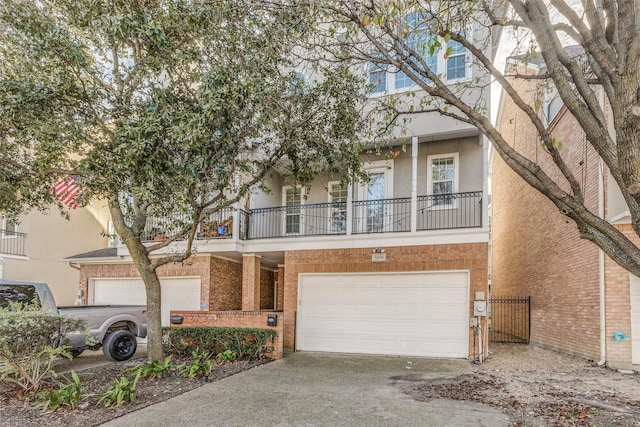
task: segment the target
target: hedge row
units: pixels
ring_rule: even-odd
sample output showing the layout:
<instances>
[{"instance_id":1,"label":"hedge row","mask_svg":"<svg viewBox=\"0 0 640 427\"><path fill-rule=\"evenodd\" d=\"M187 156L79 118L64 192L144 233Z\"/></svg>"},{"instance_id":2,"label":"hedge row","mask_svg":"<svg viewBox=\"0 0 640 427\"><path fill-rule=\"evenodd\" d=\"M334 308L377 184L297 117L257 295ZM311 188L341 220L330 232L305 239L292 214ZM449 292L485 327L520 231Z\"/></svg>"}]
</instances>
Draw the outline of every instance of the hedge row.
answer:
<instances>
[{"instance_id":1,"label":"hedge row","mask_svg":"<svg viewBox=\"0 0 640 427\"><path fill-rule=\"evenodd\" d=\"M178 357L189 357L195 349L206 349L215 355L228 350L236 353L238 358L253 360L262 358L273 351L272 344L277 332L270 329L248 328L197 327L164 327L163 332L163 345L165 353L174 355Z\"/></svg>"}]
</instances>

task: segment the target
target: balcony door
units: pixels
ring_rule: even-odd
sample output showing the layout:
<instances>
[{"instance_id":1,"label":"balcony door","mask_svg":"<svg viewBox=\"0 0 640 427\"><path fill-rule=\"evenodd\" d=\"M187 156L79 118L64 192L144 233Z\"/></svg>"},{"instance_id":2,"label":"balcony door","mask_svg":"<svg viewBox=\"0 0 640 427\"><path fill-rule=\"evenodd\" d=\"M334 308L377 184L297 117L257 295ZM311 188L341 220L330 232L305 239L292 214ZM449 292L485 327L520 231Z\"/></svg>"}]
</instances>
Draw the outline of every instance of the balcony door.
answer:
<instances>
[{"instance_id":1,"label":"balcony door","mask_svg":"<svg viewBox=\"0 0 640 427\"><path fill-rule=\"evenodd\" d=\"M362 184L359 191L359 200L367 202L361 208L358 217L358 221L357 228L359 232L374 233L382 232L388 230L391 223L392 207L388 205L387 199L392 198L392 181L393 163L391 159L390 161L374 162L367 171L368 177L368 181Z\"/></svg>"},{"instance_id":2,"label":"balcony door","mask_svg":"<svg viewBox=\"0 0 640 427\"><path fill-rule=\"evenodd\" d=\"M285 186L282 193L284 210L283 219L283 235L297 235L301 233L302 220L302 216L303 188L299 186Z\"/></svg>"},{"instance_id":3,"label":"balcony door","mask_svg":"<svg viewBox=\"0 0 640 427\"><path fill-rule=\"evenodd\" d=\"M347 196L348 192L347 185L338 181L330 181L328 185L329 192L328 196L329 206L329 229L331 233L341 234L346 232L347 216Z\"/></svg>"}]
</instances>

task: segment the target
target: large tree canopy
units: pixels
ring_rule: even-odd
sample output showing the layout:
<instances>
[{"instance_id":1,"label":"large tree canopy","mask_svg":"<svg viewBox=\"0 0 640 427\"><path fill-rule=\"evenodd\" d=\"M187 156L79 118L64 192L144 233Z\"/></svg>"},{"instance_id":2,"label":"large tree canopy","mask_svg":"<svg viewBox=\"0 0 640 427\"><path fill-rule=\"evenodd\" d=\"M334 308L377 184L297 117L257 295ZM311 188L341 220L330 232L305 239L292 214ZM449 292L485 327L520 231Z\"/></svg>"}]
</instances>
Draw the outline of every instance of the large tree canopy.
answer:
<instances>
[{"instance_id":1,"label":"large tree canopy","mask_svg":"<svg viewBox=\"0 0 640 427\"><path fill-rule=\"evenodd\" d=\"M342 64L303 64L295 60L305 50L301 44L313 29L308 14L241 1L206 2L185 0L106 0L5 0L0 6L0 211L11 218L31 209L45 208L56 201L50 189L69 173L79 177L86 201L96 197L107 199L117 233L128 249L146 285L149 319L149 357L161 360L160 283L155 269L165 264L182 261L192 255L192 243L199 222L206 215L236 202L274 170L297 183L307 183L318 172L358 171L359 131L364 128L360 109L364 84ZM168 239L149 246L141 242L149 218L164 218L159 223ZM186 241L181 250L160 251L178 239Z\"/></svg>"},{"instance_id":2,"label":"large tree canopy","mask_svg":"<svg viewBox=\"0 0 640 427\"><path fill-rule=\"evenodd\" d=\"M507 75L492 63L497 35L512 39L523 62L540 52L546 71L534 77L554 88L563 103L585 132L587 141L599 155L622 192L630 213L633 230L640 236L640 9L636 0L584 0L580 2L560 0L511 0L481 1L441 0L426 2L419 0L374 0L353 2L348 0L294 1L295 4L314 4L320 20L327 22L325 38L314 42L325 56L338 61L359 61L404 74L427 96L418 101L406 102L416 91L377 98L393 120L421 111L431 111L475 125L492 143L495 150L510 167L529 184L541 192L576 224L582 238L592 241L616 262L635 275L640 276L640 249L614 226L585 205L585 188L568 165L566 151L553 139L537 106L527 104L514 87L514 81L532 76ZM498 83L508 98L528 117L544 150L555 166L555 171L545 171L536 161L513 147L492 123L482 100L489 97L490 86L484 75ZM451 82L443 71L435 69L433 57L446 59L461 46L466 50L467 59L474 68L474 77ZM609 130L605 121L607 102L611 111Z\"/></svg>"}]
</instances>

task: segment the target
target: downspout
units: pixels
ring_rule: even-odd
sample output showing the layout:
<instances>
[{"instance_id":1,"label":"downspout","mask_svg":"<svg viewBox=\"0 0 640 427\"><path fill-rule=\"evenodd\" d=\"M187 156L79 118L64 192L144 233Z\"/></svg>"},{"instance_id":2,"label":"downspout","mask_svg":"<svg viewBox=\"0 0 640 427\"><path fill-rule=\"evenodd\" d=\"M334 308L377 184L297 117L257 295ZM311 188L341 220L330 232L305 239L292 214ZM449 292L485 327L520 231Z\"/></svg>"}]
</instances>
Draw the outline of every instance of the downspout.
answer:
<instances>
[{"instance_id":1,"label":"downspout","mask_svg":"<svg viewBox=\"0 0 640 427\"><path fill-rule=\"evenodd\" d=\"M605 288L605 259L603 250L599 248L598 253L598 269L599 291L600 337L600 359L597 363L598 366L603 366L606 362L606 308L605 299L606 295ZM604 219L605 214L604 199L604 166L602 158L599 158L598 165L598 213L600 217ZM601 87L599 91L599 103L603 113L605 108L604 97L604 92Z\"/></svg>"},{"instance_id":2,"label":"downspout","mask_svg":"<svg viewBox=\"0 0 640 427\"><path fill-rule=\"evenodd\" d=\"M411 228L411 232L416 232L417 228L417 182L418 148L418 137L414 136L412 139L412 172L411 195L411 220L410 224Z\"/></svg>"}]
</instances>

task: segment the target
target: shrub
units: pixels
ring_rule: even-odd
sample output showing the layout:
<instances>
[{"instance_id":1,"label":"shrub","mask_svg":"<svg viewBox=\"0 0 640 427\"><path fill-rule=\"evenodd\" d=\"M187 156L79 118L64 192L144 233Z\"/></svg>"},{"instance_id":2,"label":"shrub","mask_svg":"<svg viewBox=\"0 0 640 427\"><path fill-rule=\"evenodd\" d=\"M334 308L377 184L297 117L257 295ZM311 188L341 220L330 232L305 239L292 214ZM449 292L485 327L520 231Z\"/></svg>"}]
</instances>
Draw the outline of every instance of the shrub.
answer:
<instances>
[{"instance_id":1,"label":"shrub","mask_svg":"<svg viewBox=\"0 0 640 427\"><path fill-rule=\"evenodd\" d=\"M97 404L101 403L106 407L114 406L119 407L127 400L131 403L136 402L136 391L137 383L140 377L140 372L138 372L132 381L125 377L114 380L114 385L106 389L100 397Z\"/></svg>"},{"instance_id":2,"label":"shrub","mask_svg":"<svg viewBox=\"0 0 640 427\"><path fill-rule=\"evenodd\" d=\"M212 354L207 350L201 350L197 349L192 352L191 359L192 360L191 364L182 365L180 372L186 377L191 379L200 376L207 378L214 366L214 361L211 360Z\"/></svg>"},{"instance_id":3,"label":"shrub","mask_svg":"<svg viewBox=\"0 0 640 427\"><path fill-rule=\"evenodd\" d=\"M47 392L41 391L36 394L37 408L41 408L45 412L47 411L54 412L61 408L77 409L82 392L82 388L80 379L76 372L71 371L71 379L66 383L59 383L57 389Z\"/></svg>"},{"instance_id":4,"label":"shrub","mask_svg":"<svg viewBox=\"0 0 640 427\"><path fill-rule=\"evenodd\" d=\"M216 357L216 362L220 364L223 364L227 362L230 362L236 359L237 356L236 353L230 350L225 351L217 354Z\"/></svg>"},{"instance_id":5,"label":"shrub","mask_svg":"<svg viewBox=\"0 0 640 427\"><path fill-rule=\"evenodd\" d=\"M163 329L163 337L164 351L177 357L189 357L195 349L205 349L214 355L228 351L235 353L237 358L253 360L262 358L272 351L271 342L276 336L276 331L270 329L248 328L193 327L169 327Z\"/></svg>"},{"instance_id":6,"label":"shrub","mask_svg":"<svg viewBox=\"0 0 640 427\"><path fill-rule=\"evenodd\" d=\"M37 392L43 384L43 379L49 375L55 377L55 372L53 367L55 360L62 356L70 358L70 354L65 350L64 345L67 336L78 331L89 338L88 325L84 320L49 313L34 305L24 306L17 304L12 304L8 307L0 308L0 382L20 387L24 392Z\"/></svg>"},{"instance_id":7,"label":"shrub","mask_svg":"<svg viewBox=\"0 0 640 427\"><path fill-rule=\"evenodd\" d=\"M135 376L140 375L143 379L146 378L154 379L155 378L162 378L162 376L170 372L174 366L171 362L172 356L166 357L163 362L155 361L157 360L150 361L138 366L127 369L124 373L131 373Z\"/></svg>"}]
</instances>

